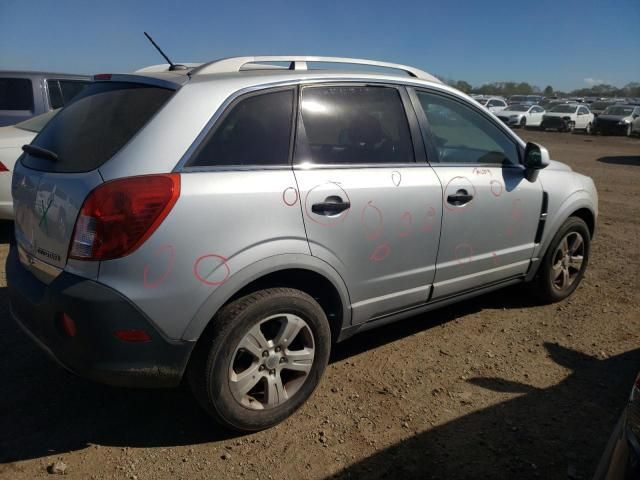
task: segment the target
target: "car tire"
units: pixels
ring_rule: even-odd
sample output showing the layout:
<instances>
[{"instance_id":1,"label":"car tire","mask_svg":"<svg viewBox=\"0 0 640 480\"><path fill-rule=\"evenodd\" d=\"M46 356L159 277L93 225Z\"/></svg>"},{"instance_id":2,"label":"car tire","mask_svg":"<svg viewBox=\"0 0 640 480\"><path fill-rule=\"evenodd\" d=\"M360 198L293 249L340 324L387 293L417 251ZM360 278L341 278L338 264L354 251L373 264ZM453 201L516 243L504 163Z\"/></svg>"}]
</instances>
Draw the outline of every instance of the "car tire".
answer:
<instances>
[{"instance_id":1,"label":"car tire","mask_svg":"<svg viewBox=\"0 0 640 480\"><path fill-rule=\"evenodd\" d=\"M570 133L574 133L575 129L575 122L571 121L567 123L566 131Z\"/></svg>"},{"instance_id":2,"label":"car tire","mask_svg":"<svg viewBox=\"0 0 640 480\"><path fill-rule=\"evenodd\" d=\"M590 123L588 123L586 127L585 132L587 135L591 135L593 133L593 129L591 121Z\"/></svg>"},{"instance_id":3,"label":"car tire","mask_svg":"<svg viewBox=\"0 0 640 480\"><path fill-rule=\"evenodd\" d=\"M588 263L590 248L590 232L588 226L580 217L569 217L554 236L542 260L535 281L535 292L538 298L544 303L553 303L565 299L575 291L583 277Z\"/></svg>"},{"instance_id":4,"label":"car tire","mask_svg":"<svg viewBox=\"0 0 640 480\"><path fill-rule=\"evenodd\" d=\"M625 133L627 137L631 137L632 135L632 125L630 124L628 124Z\"/></svg>"},{"instance_id":5,"label":"car tire","mask_svg":"<svg viewBox=\"0 0 640 480\"><path fill-rule=\"evenodd\" d=\"M525 117L523 117L520 122L519 126L523 129L526 129L527 125L527 122Z\"/></svg>"},{"instance_id":6,"label":"car tire","mask_svg":"<svg viewBox=\"0 0 640 480\"><path fill-rule=\"evenodd\" d=\"M269 428L290 416L306 401L316 388L328 362L331 344L331 333L325 313L317 302L304 292L289 288L270 288L246 295L224 306L216 315L198 343L190 361L187 378L196 399L208 414L223 427L239 432L252 432Z\"/></svg>"}]
</instances>

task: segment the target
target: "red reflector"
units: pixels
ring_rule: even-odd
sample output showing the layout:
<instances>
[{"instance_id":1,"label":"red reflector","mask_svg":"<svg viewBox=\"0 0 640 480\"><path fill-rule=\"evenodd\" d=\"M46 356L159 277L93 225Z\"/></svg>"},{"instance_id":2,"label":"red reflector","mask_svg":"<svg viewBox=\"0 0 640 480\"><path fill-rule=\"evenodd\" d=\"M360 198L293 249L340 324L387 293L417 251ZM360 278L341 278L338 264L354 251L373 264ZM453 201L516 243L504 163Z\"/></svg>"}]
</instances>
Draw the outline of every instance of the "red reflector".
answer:
<instances>
[{"instance_id":1,"label":"red reflector","mask_svg":"<svg viewBox=\"0 0 640 480\"><path fill-rule=\"evenodd\" d=\"M77 333L77 328L74 320L70 316L65 313L62 313L60 320L63 329L66 334L70 337L74 337Z\"/></svg>"},{"instance_id":2,"label":"red reflector","mask_svg":"<svg viewBox=\"0 0 640 480\"><path fill-rule=\"evenodd\" d=\"M9 170L1 161L0 164L0 172L8 172Z\"/></svg>"},{"instance_id":3,"label":"red reflector","mask_svg":"<svg viewBox=\"0 0 640 480\"><path fill-rule=\"evenodd\" d=\"M102 73L101 74L97 74L93 76L94 80L111 80L112 76L112 74Z\"/></svg>"},{"instance_id":4,"label":"red reflector","mask_svg":"<svg viewBox=\"0 0 640 480\"><path fill-rule=\"evenodd\" d=\"M119 339L123 341L132 342L147 342L151 341L151 337L146 331L139 329L130 329L126 330L119 330L115 331L115 336Z\"/></svg>"},{"instance_id":5,"label":"red reflector","mask_svg":"<svg viewBox=\"0 0 640 480\"><path fill-rule=\"evenodd\" d=\"M122 257L131 253L141 245L157 228L168 214L179 197L180 191L180 174L165 174L131 177L107 182L94 189L86 199L77 218L69 254L71 258L83 260L104 260Z\"/></svg>"}]
</instances>

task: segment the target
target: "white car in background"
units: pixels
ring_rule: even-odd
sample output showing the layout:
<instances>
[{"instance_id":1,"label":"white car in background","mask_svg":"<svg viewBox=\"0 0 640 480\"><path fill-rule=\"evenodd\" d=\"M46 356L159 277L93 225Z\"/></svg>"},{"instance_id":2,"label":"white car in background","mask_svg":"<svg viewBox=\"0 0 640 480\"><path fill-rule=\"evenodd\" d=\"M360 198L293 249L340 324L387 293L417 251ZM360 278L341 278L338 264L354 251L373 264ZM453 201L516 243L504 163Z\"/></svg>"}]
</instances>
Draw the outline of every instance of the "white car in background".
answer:
<instances>
[{"instance_id":1,"label":"white car in background","mask_svg":"<svg viewBox=\"0 0 640 480\"><path fill-rule=\"evenodd\" d=\"M0 220L13 220L13 205L11 191L12 172L16 161L22 153L22 146L30 143L37 134L60 109L56 109L34 117L14 125L8 126L0 127Z\"/></svg>"},{"instance_id":2,"label":"white car in background","mask_svg":"<svg viewBox=\"0 0 640 480\"><path fill-rule=\"evenodd\" d=\"M541 125L543 116L545 114L545 110L541 107L536 105L513 104L496 114L500 120L501 120L510 127L519 127L523 128L528 127L537 127Z\"/></svg>"},{"instance_id":3,"label":"white car in background","mask_svg":"<svg viewBox=\"0 0 640 480\"><path fill-rule=\"evenodd\" d=\"M490 97L488 98L475 98L479 103L493 113L501 111L507 108L507 102L503 99L495 97Z\"/></svg>"},{"instance_id":4,"label":"white car in background","mask_svg":"<svg viewBox=\"0 0 640 480\"><path fill-rule=\"evenodd\" d=\"M541 125L542 130L551 129L555 129L559 131L565 131L572 132L576 130L583 130L588 134L592 133L594 117L587 106L580 104L564 104L555 106L544 113Z\"/></svg>"}]
</instances>

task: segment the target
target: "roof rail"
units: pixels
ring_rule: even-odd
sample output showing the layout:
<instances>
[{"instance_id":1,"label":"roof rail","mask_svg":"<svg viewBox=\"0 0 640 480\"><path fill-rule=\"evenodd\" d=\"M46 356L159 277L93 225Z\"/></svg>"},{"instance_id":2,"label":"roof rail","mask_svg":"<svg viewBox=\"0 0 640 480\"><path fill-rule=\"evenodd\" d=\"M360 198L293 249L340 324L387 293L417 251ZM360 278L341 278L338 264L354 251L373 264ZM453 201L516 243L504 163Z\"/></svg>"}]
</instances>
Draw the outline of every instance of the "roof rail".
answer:
<instances>
[{"instance_id":1,"label":"roof rail","mask_svg":"<svg viewBox=\"0 0 640 480\"><path fill-rule=\"evenodd\" d=\"M191 75L238 72L242 70L242 67L248 64L259 62L289 62L289 70L307 70L307 62L332 63L339 63L359 65L365 65L400 70L406 72L409 76L438 83L443 83L438 79L432 75L419 69L409 66L385 62L361 59L338 57L312 56L247 56L243 57L235 57L225 58L202 64L191 72Z\"/></svg>"}]
</instances>

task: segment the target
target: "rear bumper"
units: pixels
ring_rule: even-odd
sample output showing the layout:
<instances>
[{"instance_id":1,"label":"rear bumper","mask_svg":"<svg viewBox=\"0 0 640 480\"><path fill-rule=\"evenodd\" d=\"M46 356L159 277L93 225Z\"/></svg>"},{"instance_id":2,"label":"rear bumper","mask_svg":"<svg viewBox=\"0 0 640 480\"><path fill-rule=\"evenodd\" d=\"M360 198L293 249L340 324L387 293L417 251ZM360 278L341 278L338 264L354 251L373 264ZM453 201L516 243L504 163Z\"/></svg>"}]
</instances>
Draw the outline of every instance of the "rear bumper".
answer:
<instances>
[{"instance_id":1,"label":"rear bumper","mask_svg":"<svg viewBox=\"0 0 640 480\"><path fill-rule=\"evenodd\" d=\"M17 246L12 245L6 264L6 271L12 316L31 338L61 365L74 373L98 382L116 386L139 387L166 387L177 386L182 379L194 342L171 341L163 337L144 314L127 299L114 290L99 283L64 272L48 285L41 282L22 266L18 258ZM115 337L114 332L121 329L140 329L146 331L152 339L147 342L125 342ZM78 330L72 338L65 333L60 320L62 311L75 321Z\"/></svg>"},{"instance_id":2,"label":"rear bumper","mask_svg":"<svg viewBox=\"0 0 640 480\"><path fill-rule=\"evenodd\" d=\"M595 126L594 128L596 132L607 134L625 134L628 126L628 124L620 125L616 123L606 123L596 122Z\"/></svg>"}]
</instances>

